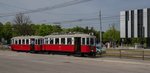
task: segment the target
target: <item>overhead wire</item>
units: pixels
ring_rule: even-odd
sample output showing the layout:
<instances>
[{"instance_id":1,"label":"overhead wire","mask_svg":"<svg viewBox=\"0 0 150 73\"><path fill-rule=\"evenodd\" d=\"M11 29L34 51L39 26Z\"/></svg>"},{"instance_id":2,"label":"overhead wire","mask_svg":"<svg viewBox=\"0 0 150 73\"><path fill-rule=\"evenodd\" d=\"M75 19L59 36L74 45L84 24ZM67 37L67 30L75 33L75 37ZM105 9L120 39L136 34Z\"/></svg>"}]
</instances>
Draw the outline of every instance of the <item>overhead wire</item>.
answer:
<instances>
[{"instance_id":1,"label":"overhead wire","mask_svg":"<svg viewBox=\"0 0 150 73\"><path fill-rule=\"evenodd\" d=\"M0 16L0 17L13 16L19 13L26 14L32 13L41 12L49 10L53 10L59 8L61 8L74 5L81 3L87 2L88 1L92 1L90 0L74 0L72 1L71 1L59 4L55 5L51 7L48 7L40 8L32 10L28 10L20 12L11 13L7 13Z\"/></svg>"},{"instance_id":2,"label":"overhead wire","mask_svg":"<svg viewBox=\"0 0 150 73\"><path fill-rule=\"evenodd\" d=\"M20 13L26 14L38 12L46 11L47 10L51 10L55 9L69 6L74 5L80 3L82 3L88 1L92 1L90 0L74 0L72 1L68 1L70 2L62 3L57 5L51 6L53 7L49 7L39 8L34 10L24 9L26 8L21 8L22 9L27 10ZM67 23L79 22L88 21L92 21L99 20L99 18L80 18L82 19L69 20L65 21L53 22L47 22L50 23L58 24ZM115 22L123 21L121 20L120 16L126 16L124 15L115 15L113 16L108 16L102 17L102 21L104 21L101 23L114 22L114 19L115 21ZM16 13L12 13L2 16L0 16L1 17L9 16L16 15ZM19 8L21 7L12 6L18 8ZM117 19L119 20L116 21L115 19ZM11 6L13 5L8 5L10 6ZM119 19L118 18L120 18L120 21ZM7 5L9 4L5 4Z\"/></svg>"},{"instance_id":3,"label":"overhead wire","mask_svg":"<svg viewBox=\"0 0 150 73\"><path fill-rule=\"evenodd\" d=\"M99 20L98 16L97 18L84 18L72 20L61 21L53 22L48 22L46 23L58 24L71 23L77 22L90 21L94 21ZM101 23L105 23L110 22L108 21L112 22L113 20L117 20L117 22L121 21L125 21L120 17L122 16L126 16L124 15L115 15L111 16L104 16L102 17L102 21L105 21ZM136 15L141 15L139 14L133 14ZM150 14L147 15L150 16ZM144 14L143 17L145 17ZM144 13L146 13L145 11ZM142 13L141 12L141 14L142 14ZM112 21L110 21L110 20L111 20Z\"/></svg>"}]
</instances>

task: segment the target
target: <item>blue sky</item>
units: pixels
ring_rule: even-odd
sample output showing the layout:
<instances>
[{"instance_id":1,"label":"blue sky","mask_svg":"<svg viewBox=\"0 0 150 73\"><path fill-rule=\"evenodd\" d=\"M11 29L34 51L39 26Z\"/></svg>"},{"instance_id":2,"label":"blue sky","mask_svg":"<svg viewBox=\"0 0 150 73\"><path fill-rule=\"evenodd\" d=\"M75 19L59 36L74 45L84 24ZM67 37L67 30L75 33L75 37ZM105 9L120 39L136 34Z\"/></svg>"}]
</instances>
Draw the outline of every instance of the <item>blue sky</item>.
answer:
<instances>
[{"instance_id":1,"label":"blue sky","mask_svg":"<svg viewBox=\"0 0 150 73\"><path fill-rule=\"evenodd\" d=\"M56 9L54 10L49 10L41 12L36 13L26 14L26 15L30 17L33 23L46 23L64 21L73 20L84 19L97 18L99 17L98 15L100 9L102 12L102 17L108 17L106 18L102 18L103 30L107 30L113 23L118 30L119 28L119 15L120 11L126 10L137 9L146 8L150 8L150 0L92 0L90 1L70 6ZM11 13L22 12L22 11L38 9L38 8L51 7L57 4L66 3L64 2L74 1L72 0L0 0L0 16L6 14ZM66 27L70 27L79 26L86 27L84 26L94 27L95 29L99 29L99 20L95 20L91 21L86 21L70 23L62 23L61 26ZM6 23L5 22L9 21L13 22L14 15L9 17L0 17L0 22Z\"/></svg>"}]
</instances>

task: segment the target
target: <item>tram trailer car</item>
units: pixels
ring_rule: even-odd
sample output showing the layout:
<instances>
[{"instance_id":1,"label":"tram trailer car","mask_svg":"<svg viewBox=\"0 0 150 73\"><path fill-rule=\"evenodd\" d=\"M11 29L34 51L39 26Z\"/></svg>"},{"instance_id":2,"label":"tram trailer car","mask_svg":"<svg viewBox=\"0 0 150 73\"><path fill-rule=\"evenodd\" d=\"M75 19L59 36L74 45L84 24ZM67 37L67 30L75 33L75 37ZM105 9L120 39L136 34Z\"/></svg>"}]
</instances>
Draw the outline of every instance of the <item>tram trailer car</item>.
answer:
<instances>
[{"instance_id":1,"label":"tram trailer car","mask_svg":"<svg viewBox=\"0 0 150 73\"><path fill-rule=\"evenodd\" d=\"M35 52L42 51L42 47L43 37L39 36L17 36L19 37L15 37L11 38L11 50L15 51L19 51L30 52Z\"/></svg>"},{"instance_id":2,"label":"tram trailer car","mask_svg":"<svg viewBox=\"0 0 150 73\"><path fill-rule=\"evenodd\" d=\"M74 34L68 35L68 34L66 35L49 35L44 37L44 42L42 48L44 51L51 52L63 52L71 54L79 54L83 56L86 55L90 55L95 56L96 54L96 48L95 44L96 45L95 43L96 37L88 34Z\"/></svg>"},{"instance_id":3,"label":"tram trailer car","mask_svg":"<svg viewBox=\"0 0 150 73\"><path fill-rule=\"evenodd\" d=\"M14 51L18 51L35 52L50 52L48 53L58 52L72 54L79 54L83 56L86 54L86 55L90 55L95 56L96 54L96 46L95 41L96 37L88 34L65 34L67 35L63 34L65 35L48 35L43 37L39 36L25 36L13 37L11 40L11 49Z\"/></svg>"}]
</instances>

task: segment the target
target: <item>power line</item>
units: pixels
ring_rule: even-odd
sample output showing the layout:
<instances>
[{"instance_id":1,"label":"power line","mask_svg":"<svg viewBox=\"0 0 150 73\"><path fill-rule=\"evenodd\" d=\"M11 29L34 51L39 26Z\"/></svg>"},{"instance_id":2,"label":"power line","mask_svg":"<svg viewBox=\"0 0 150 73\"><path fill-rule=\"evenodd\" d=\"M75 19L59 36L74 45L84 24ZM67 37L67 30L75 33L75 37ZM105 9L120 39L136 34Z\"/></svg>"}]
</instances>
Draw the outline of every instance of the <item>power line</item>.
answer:
<instances>
[{"instance_id":1,"label":"power line","mask_svg":"<svg viewBox=\"0 0 150 73\"><path fill-rule=\"evenodd\" d=\"M88 14L92 15L97 13L98 12L86 13L58 13L46 12L48 14L61 15L90 15Z\"/></svg>"},{"instance_id":2,"label":"power line","mask_svg":"<svg viewBox=\"0 0 150 73\"><path fill-rule=\"evenodd\" d=\"M21 12L22 13L26 14L31 13L40 12L48 10L52 10L55 9L69 6L81 3L89 1L92 1L90 0L74 0L69 2L68 2L56 5L55 5L51 7L40 8L38 9L32 10Z\"/></svg>"},{"instance_id":3,"label":"power line","mask_svg":"<svg viewBox=\"0 0 150 73\"><path fill-rule=\"evenodd\" d=\"M80 18L82 19L69 20L65 21L51 22L47 22L50 23L57 24L68 23L79 22L88 21L92 21L99 20L99 18ZM111 20L114 20L118 19L118 21L125 21L121 18L119 17L124 16L126 15L114 15L112 16L108 16L100 17L103 19L101 20L106 22L101 22L104 23L106 23L107 20L107 22ZM139 14L133 14L136 15L141 15ZM150 16L150 14L147 15ZM145 17L144 14L143 17ZM111 22L112 22L113 21L111 21Z\"/></svg>"},{"instance_id":4,"label":"power line","mask_svg":"<svg viewBox=\"0 0 150 73\"><path fill-rule=\"evenodd\" d=\"M47 22L50 23L57 24L68 23L79 22L88 21L92 21L99 20L99 18L87 18L83 19L85 18L81 19L71 20L64 21L52 22ZM108 20L113 19L115 19L113 18L117 16L111 16L109 17L102 17L101 16L102 20Z\"/></svg>"},{"instance_id":5,"label":"power line","mask_svg":"<svg viewBox=\"0 0 150 73\"><path fill-rule=\"evenodd\" d=\"M5 14L1 16L0 17L13 16L19 13L27 14L32 13L41 12L49 10L53 10L56 9L70 6L75 5L81 3L87 2L88 1L92 1L90 0L74 0L72 1L71 1L59 4L55 5L51 7L37 8L39 9L32 10L28 10L20 12L10 13Z\"/></svg>"},{"instance_id":6,"label":"power line","mask_svg":"<svg viewBox=\"0 0 150 73\"><path fill-rule=\"evenodd\" d=\"M16 8L17 8L25 10L30 10L25 8L24 8L13 5L8 4L1 2L0 3L1 4L11 7Z\"/></svg>"}]
</instances>

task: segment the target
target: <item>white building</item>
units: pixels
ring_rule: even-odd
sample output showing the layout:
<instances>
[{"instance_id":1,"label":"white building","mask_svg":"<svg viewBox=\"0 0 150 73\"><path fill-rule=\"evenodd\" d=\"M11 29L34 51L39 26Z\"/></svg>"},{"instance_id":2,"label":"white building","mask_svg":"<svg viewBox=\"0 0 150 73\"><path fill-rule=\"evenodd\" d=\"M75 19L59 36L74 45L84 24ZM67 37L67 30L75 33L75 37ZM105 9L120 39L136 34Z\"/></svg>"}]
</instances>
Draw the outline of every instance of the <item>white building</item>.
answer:
<instances>
[{"instance_id":1,"label":"white building","mask_svg":"<svg viewBox=\"0 0 150 73\"><path fill-rule=\"evenodd\" d=\"M146 37L144 38L150 37L150 9L147 8L145 9L132 10L126 11L121 11L120 14L120 28L121 30L120 29L121 34L121 38L133 38L142 37Z\"/></svg>"},{"instance_id":2,"label":"white building","mask_svg":"<svg viewBox=\"0 0 150 73\"><path fill-rule=\"evenodd\" d=\"M127 39L134 38L147 38L148 41L150 37L150 8L146 8L144 9L131 10L125 11L121 11L120 14L120 35L122 39L125 38L129 38Z\"/></svg>"}]
</instances>

